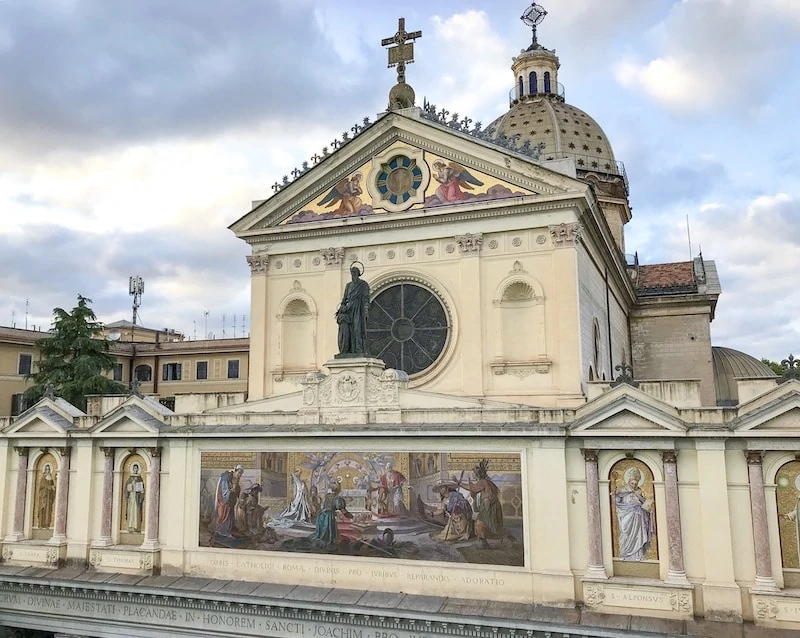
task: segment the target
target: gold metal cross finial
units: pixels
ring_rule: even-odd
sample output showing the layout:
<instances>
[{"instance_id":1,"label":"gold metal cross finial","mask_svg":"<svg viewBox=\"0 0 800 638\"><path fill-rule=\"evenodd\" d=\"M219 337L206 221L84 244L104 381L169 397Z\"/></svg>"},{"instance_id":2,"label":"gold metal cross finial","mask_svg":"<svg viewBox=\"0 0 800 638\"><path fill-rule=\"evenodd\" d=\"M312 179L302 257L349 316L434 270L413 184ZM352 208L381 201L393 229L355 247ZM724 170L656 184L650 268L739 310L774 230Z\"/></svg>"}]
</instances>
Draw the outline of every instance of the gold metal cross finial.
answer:
<instances>
[{"instance_id":1,"label":"gold metal cross finial","mask_svg":"<svg viewBox=\"0 0 800 638\"><path fill-rule=\"evenodd\" d=\"M409 33L405 29L405 19L401 17L398 21L398 30L394 36L382 40L382 46L389 46L388 53L388 67L398 66L398 82L404 82L405 63L413 63L414 59L414 48L413 41L422 37L422 31L417 31Z\"/></svg>"}]
</instances>

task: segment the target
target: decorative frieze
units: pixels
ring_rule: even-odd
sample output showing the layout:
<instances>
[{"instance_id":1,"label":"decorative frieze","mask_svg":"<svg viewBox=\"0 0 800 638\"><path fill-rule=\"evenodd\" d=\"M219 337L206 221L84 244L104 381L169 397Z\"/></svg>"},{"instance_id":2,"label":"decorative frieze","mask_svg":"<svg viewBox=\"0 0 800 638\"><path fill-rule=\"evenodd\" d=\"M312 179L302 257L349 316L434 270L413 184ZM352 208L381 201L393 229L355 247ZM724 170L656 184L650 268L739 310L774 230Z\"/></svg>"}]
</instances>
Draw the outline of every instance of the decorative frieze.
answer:
<instances>
[{"instance_id":1,"label":"decorative frieze","mask_svg":"<svg viewBox=\"0 0 800 638\"><path fill-rule=\"evenodd\" d=\"M268 270L269 264L269 255L264 253L257 253L246 257L247 261L251 269L251 275L265 274Z\"/></svg>"},{"instance_id":2,"label":"decorative frieze","mask_svg":"<svg viewBox=\"0 0 800 638\"><path fill-rule=\"evenodd\" d=\"M321 249L320 251L320 255L326 267L340 266L344 262L345 251L343 247L336 248L332 247L331 248Z\"/></svg>"},{"instance_id":3,"label":"decorative frieze","mask_svg":"<svg viewBox=\"0 0 800 638\"><path fill-rule=\"evenodd\" d=\"M458 235L454 237L456 243L462 256L476 256L480 254L483 241L483 233L468 233L464 235Z\"/></svg>"},{"instance_id":4,"label":"decorative frieze","mask_svg":"<svg viewBox=\"0 0 800 638\"><path fill-rule=\"evenodd\" d=\"M554 225L549 227L550 234L554 245L557 248L573 246L580 242L582 230L582 225L576 222L574 223L563 223L559 225Z\"/></svg>"}]
</instances>

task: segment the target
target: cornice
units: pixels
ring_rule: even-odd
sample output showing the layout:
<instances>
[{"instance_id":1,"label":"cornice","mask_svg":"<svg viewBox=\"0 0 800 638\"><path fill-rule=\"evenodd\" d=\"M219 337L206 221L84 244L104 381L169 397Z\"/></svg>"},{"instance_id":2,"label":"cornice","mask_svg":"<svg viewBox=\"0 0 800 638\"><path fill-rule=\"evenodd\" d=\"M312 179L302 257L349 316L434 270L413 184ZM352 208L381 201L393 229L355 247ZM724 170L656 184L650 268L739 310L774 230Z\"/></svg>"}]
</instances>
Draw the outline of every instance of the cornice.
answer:
<instances>
[{"instance_id":1,"label":"cornice","mask_svg":"<svg viewBox=\"0 0 800 638\"><path fill-rule=\"evenodd\" d=\"M338 236L346 233L350 236L354 233L375 232L394 229L405 229L418 226L426 226L456 222L535 213L545 213L576 208L576 202L586 201L577 193L568 193L556 200L549 199L540 203L527 203L511 202L510 199L484 202L481 208L474 208L474 204L449 207L447 211L432 213L424 209L415 209L406 213L387 213L368 218L361 218L355 223L345 223L334 221L332 226L309 228L305 229L285 226L279 228L262 229L240 234L240 238L251 244L259 243L267 236L271 244L298 239ZM532 195L525 198L536 198L541 196ZM271 250L269 254L278 254Z\"/></svg>"}]
</instances>

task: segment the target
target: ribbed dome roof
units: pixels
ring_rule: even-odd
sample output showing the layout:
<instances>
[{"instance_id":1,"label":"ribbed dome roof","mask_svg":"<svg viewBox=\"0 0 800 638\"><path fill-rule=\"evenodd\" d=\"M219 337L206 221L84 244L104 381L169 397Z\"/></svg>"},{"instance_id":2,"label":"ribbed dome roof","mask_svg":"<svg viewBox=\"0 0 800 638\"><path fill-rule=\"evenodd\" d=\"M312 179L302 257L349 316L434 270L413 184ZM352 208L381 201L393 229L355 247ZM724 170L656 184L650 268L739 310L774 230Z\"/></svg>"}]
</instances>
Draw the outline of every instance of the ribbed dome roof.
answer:
<instances>
[{"instance_id":1,"label":"ribbed dome roof","mask_svg":"<svg viewBox=\"0 0 800 638\"><path fill-rule=\"evenodd\" d=\"M543 143L540 159L545 160L567 158L575 159L578 169L614 173L618 172L613 150L605 133L596 121L582 110L550 96L526 96L516 101L507 113L490 124L487 128L490 138L519 136L517 144L521 145L529 140L532 147Z\"/></svg>"},{"instance_id":2,"label":"ribbed dome roof","mask_svg":"<svg viewBox=\"0 0 800 638\"><path fill-rule=\"evenodd\" d=\"M736 378L778 378L771 368L756 358L741 351L722 347L712 347L713 369L718 405L733 405L738 404L738 390L736 382Z\"/></svg>"}]
</instances>

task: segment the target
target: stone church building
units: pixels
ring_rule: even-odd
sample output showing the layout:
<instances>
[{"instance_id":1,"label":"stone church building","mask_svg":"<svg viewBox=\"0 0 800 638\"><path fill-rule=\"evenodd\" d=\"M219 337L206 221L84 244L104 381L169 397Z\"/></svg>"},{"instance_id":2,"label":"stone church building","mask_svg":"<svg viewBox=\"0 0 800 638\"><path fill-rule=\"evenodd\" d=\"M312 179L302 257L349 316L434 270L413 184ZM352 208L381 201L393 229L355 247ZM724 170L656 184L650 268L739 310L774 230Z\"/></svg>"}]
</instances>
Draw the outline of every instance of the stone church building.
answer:
<instances>
[{"instance_id":1,"label":"stone church building","mask_svg":"<svg viewBox=\"0 0 800 638\"><path fill-rule=\"evenodd\" d=\"M565 100L557 54L535 41L512 61L514 87L508 111L486 127L431 103L417 106L404 72L419 33L407 33L402 20L388 53L399 74L386 112L360 121L344 136L287 177L230 228L251 249L251 329L247 401L235 395L176 395L173 410L133 386L130 396L96 397L87 415L53 394L15 418L0 419L0 623L13 630L73 636L328 636L333 638L678 635L785 635L800 628L800 381L793 359L783 379L745 353L712 346L711 327L721 289L716 264L706 259L646 266L626 254L624 226L631 220L628 179L599 123ZM335 319L347 283L367 282L365 353L338 358L342 325Z\"/></svg>"}]
</instances>

